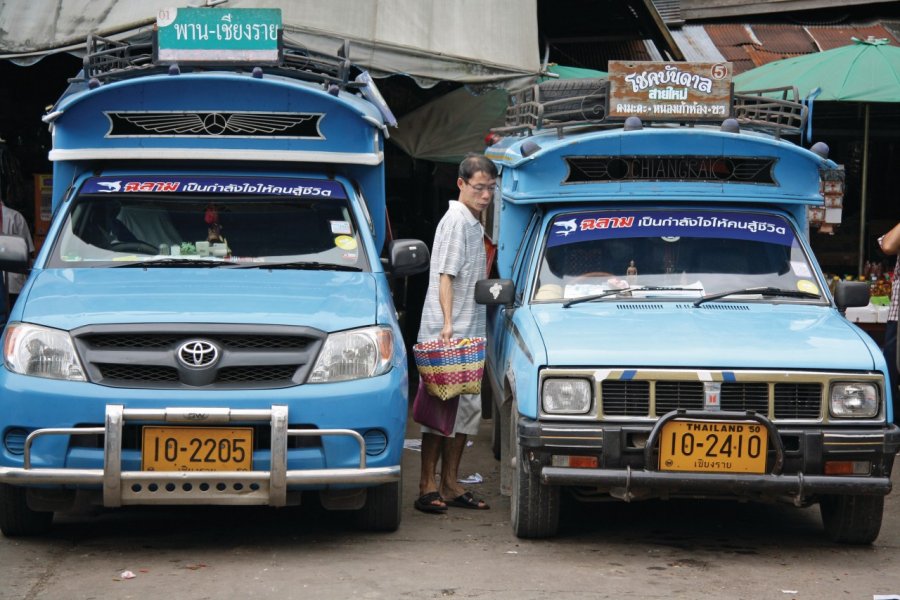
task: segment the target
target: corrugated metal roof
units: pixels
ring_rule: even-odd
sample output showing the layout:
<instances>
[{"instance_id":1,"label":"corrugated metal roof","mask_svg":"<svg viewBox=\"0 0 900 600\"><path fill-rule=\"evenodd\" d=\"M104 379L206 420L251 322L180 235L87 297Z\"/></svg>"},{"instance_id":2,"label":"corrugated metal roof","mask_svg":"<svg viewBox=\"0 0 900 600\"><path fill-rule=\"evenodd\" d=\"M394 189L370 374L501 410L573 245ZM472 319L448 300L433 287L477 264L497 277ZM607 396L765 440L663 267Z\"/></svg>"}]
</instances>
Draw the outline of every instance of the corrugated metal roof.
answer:
<instances>
[{"instance_id":1,"label":"corrugated metal roof","mask_svg":"<svg viewBox=\"0 0 900 600\"><path fill-rule=\"evenodd\" d=\"M689 25L680 29L671 31L673 37L685 56L685 60L689 62L720 62L726 60L724 56L716 46L702 25Z\"/></svg>"},{"instance_id":2,"label":"corrugated metal roof","mask_svg":"<svg viewBox=\"0 0 900 600\"><path fill-rule=\"evenodd\" d=\"M713 56L707 46L711 43L723 58L733 63L733 71L735 75L764 64L778 60L846 45L852 42L851 37L865 39L869 37L886 38L893 44L900 45L900 37L888 27L893 26L900 30L900 23L893 22L885 23L878 22L836 26L806 26L787 24L761 24L719 23L684 27L674 36L684 51L697 49L693 56ZM705 60L699 58L690 60Z\"/></svg>"},{"instance_id":3,"label":"corrugated metal roof","mask_svg":"<svg viewBox=\"0 0 900 600\"><path fill-rule=\"evenodd\" d=\"M710 24L705 26L706 31L717 47L721 50L728 48L739 47L746 44L751 44L755 42L750 35L745 25L741 24Z\"/></svg>"},{"instance_id":4,"label":"corrugated metal roof","mask_svg":"<svg viewBox=\"0 0 900 600\"><path fill-rule=\"evenodd\" d=\"M753 24L751 28L762 47L766 52L789 54L803 54L816 52L817 48L812 39L803 28L793 25Z\"/></svg>"},{"instance_id":5,"label":"corrugated metal roof","mask_svg":"<svg viewBox=\"0 0 900 600\"><path fill-rule=\"evenodd\" d=\"M871 36L877 38L886 38L893 44L897 44L900 39L881 23L864 25L848 26L811 26L805 27L822 51L851 44L853 36L859 39L866 39Z\"/></svg>"}]
</instances>

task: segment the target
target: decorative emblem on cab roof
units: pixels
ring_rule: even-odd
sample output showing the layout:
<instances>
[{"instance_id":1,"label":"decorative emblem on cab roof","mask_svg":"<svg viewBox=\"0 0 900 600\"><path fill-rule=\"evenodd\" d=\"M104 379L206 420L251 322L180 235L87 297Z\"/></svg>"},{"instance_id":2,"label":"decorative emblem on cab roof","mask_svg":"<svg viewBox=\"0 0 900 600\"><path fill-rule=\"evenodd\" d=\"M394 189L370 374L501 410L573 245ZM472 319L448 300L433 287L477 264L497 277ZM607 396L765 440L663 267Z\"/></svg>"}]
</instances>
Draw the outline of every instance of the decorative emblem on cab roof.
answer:
<instances>
[{"instance_id":1,"label":"decorative emblem on cab roof","mask_svg":"<svg viewBox=\"0 0 900 600\"><path fill-rule=\"evenodd\" d=\"M176 111L130 112L105 112L110 122L110 128L105 137L235 137L244 138L251 137L324 139L319 129L319 124L324 114L319 113L219 112L215 111L197 112Z\"/></svg>"}]
</instances>

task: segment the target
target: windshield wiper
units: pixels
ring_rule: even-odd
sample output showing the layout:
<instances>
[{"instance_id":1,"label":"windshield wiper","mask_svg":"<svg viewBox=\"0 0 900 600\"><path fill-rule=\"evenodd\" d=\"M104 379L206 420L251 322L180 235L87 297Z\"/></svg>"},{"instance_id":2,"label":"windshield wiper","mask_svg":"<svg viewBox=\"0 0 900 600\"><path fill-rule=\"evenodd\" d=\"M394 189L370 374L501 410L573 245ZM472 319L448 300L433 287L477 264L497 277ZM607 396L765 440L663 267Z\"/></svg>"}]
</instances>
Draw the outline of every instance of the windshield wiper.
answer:
<instances>
[{"instance_id":1,"label":"windshield wiper","mask_svg":"<svg viewBox=\"0 0 900 600\"><path fill-rule=\"evenodd\" d=\"M591 295L575 298L564 303L561 307L567 308L575 304L592 301L606 297L638 291L638 292L647 291L695 291L699 292L700 290L696 288L673 287L659 286L645 286L643 287L627 288L607 291L599 294Z\"/></svg>"},{"instance_id":2,"label":"windshield wiper","mask_svg":"<svg viewBox=\"0 0 900 600\"><path fill-rule=\"evenodd\" d=\"M702 304L709 301L722 298L733 295L739 295L758 294L767 297L781 296L786 297L816 299L820 299L822 295L814 293L803 291L770 287L758 287L754 288L746 288L722 292L706 295L694 302L694 307L698 307Z\"/></svg>"},{"instance_id":3,"label":"windshield wiper","mask_svg":"<svg viewBox=\"0 0 900 600\"><path fill-rule=\"evenodd\" d=\"M155 267L159 266L174 267L195 267L200 266L212 268L227 266L236 266L239 264L229 261L199 258L171 258L163 258L147 260L130 261L112 265L111 268L146 267Z\"/></svg>"},{"instance_id":4,"label":"windshield wiper","mask_svg":"<svg viewBox=\"0 0 900 600\"><path fill-rule=\"evenodd\" d=\"M237 264L232 268L245 269L255 268L260 269L285 269L308 270L326 270L359 272L363 270L359 267L329 263L323 263L312 261L291 261L289 262L267 263L263 262L255 263L243 263Z\"/></svg>"}]
</instances>

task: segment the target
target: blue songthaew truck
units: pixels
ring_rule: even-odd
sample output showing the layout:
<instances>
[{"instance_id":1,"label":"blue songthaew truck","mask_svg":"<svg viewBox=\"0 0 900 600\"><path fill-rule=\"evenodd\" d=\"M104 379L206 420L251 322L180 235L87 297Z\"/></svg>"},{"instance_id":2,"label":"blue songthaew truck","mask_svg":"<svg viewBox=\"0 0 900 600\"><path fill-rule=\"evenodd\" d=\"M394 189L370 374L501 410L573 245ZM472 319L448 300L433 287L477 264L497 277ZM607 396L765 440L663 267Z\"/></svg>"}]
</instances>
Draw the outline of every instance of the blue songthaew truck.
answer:
<instances>
[{"instance_id":1,"label":"blue songthaew truck","mask_svg":"<svg viewBox=\"0 0 900 600\"><path fill-rule=\"evenodd\" d=\"M828 158L824 143L807 148L795 141L805 130L807 111L794 88L732 94L729 64L611 63L608 79L549 81L514 95L500 140L486 151L502 171L495 216L498 278L479 281L475 298L489 306L486 372L493 398L495 452L501 461L501 489L511 496L511 524L518 537L543 537L557 534L564 491L583 501L688 498L719 498L820 506L825 529L833 540L866 544L877 538L899 438L885 362L877 343L843 316L844 308L868 304L866 284L844 281L831 291L810 247L810 235L837 225L842 200L843 170Z\"/></svg>"},{"instance_id":2,"label":"blue songthaew truck","mask_svg":"<svg viewBox=\"0 0 900 600\"><path fill-rule=\"evenodd\" d=\"M51 525L54 512L89 505L295 505L317 494L324 508L350 511L362 529L395 530L400 523L401 459L407 412L407 359L389 279L427 270L428 249L417 240L386 240L383 146L390 114L370 80L357 74L342 50L331 56L283 45L279 26L252 30L277 40L276 58L229 56L225 62L203 63L217 54L166 53L161 43L131 44L91 37L83 71L45 117L53 132L53 224L4 330L0 390L0 528L7 536L41 533ZM25 259L18 245L4 251L1 238L0 267L24 269ZM193 9L209 19L236 24L242 15L231 9ZM169 23L187 16L166 14Z\"/></svg>"}]
</instances>

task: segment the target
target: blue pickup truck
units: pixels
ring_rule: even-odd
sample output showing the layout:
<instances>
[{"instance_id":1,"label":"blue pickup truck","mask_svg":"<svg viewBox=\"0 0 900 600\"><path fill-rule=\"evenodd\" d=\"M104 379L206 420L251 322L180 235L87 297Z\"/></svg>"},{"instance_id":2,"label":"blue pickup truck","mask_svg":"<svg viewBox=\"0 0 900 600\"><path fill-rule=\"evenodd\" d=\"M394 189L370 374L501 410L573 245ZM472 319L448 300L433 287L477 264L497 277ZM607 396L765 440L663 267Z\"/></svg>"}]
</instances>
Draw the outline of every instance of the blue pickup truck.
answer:
<instances>
[{"instance_id":1,"label":"blue pickup truck","mask_svg":"<svg viewBox=\"0 0 900 600\"><path fill-rule=\"evenodd\" d=\"M820 143L809 149L783 138L803 130L807 110L788 89L777 101L762 93L735 98L719 124L666 122L636 117L612 119L609 80L545 83L514 98L502 139L486 151L502 170L497 212L498 277L479 282L475 298L489 306L486 372L493 398L495 450L501 461L501 489L511 496L511 524L518 537L535 538L557 534L563 491L583 500L622 499L714 498L819 505L825 529L834 541L868 544L878 536L894 458L900 445L883 356L875 342L842 315L844 308L868 303L866 284L840 283L832 294L810 248L808 232L824 217L823 208L839 206L842 172Z\"/></svg>"},{"instance_id":2,"label":"blue pickup truck","mask_svg":"<svg viewBox=\"0 0 900 600\"><path fill-rule=\"evenodd\" d=\"M54 513L85 505L294 505L317 495L324 508L349 511L362 529L395 530L400 523L401 459L408 403L407 359L389 279L427 270L428 250L420 240L387 240L383 155L387 111L368 98L380 98L350 76L352 67L345 58L286 48L283 65L254 67L156 65L150 49L91 37L84 70L45 117L53 131L53 224L3 332L3 363L0 369L0 529L7 536L38 534L51 526ZM0 250L0 266L23 269L25 256Z\"/></svg>"}]
</instances>

